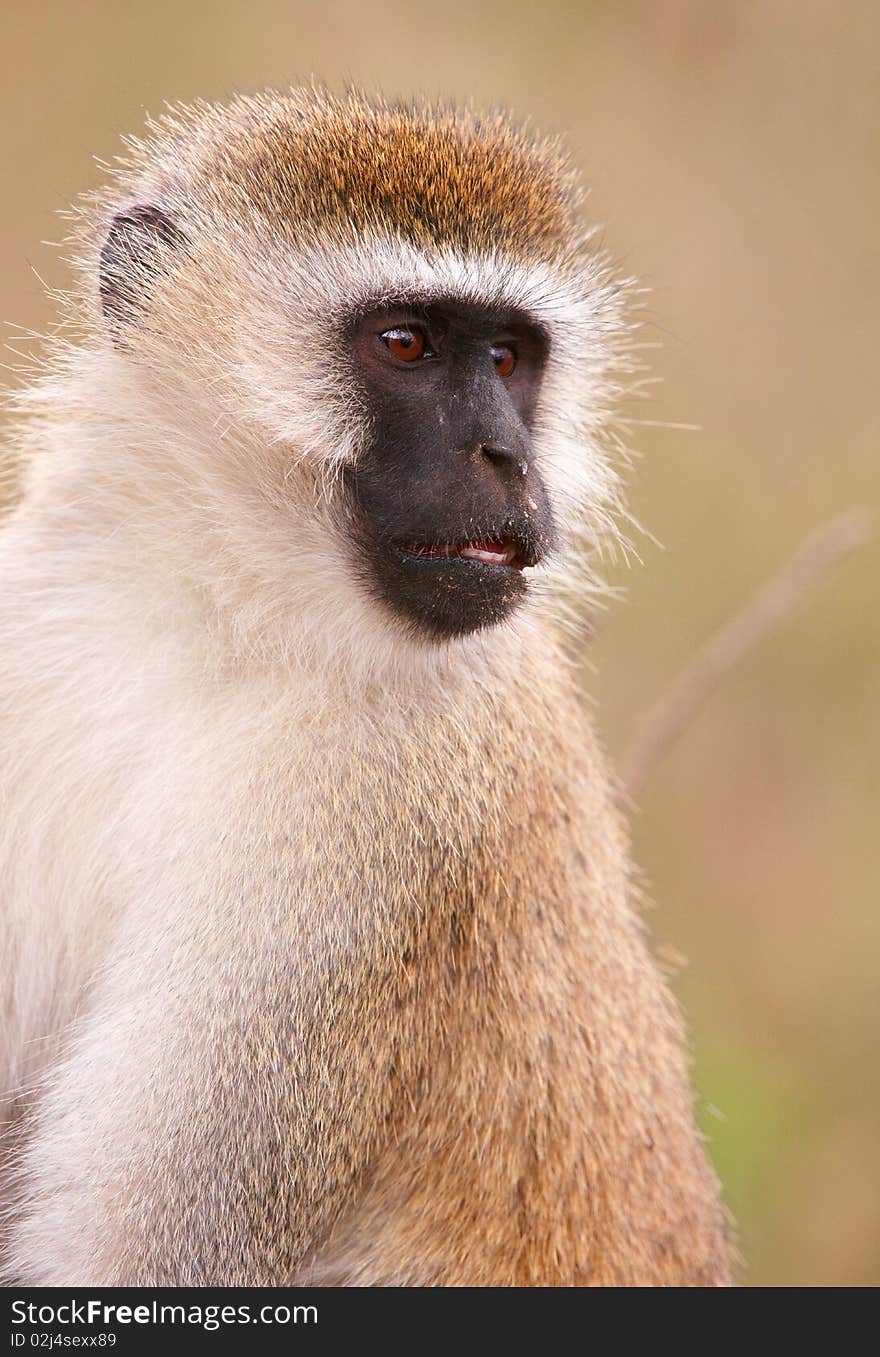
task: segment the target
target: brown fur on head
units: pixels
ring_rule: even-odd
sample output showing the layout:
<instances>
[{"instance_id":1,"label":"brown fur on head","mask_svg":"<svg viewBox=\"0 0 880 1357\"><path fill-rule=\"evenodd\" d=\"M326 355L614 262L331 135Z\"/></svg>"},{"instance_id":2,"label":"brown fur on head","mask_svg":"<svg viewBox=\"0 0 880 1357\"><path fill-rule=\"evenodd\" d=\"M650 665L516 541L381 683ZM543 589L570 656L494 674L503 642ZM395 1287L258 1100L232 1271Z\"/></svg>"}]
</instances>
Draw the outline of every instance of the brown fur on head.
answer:
<instances>
[{"instance_id":1,"label":"brown fur on head","mask_svg":"<svg viewBox=\"0 0 880 1357\"><path fill-rule=\"evenodd\" d=\"M237 99L222 109L199 111L199 135L194 149L188 116L159 123L161 136L179 144L184 159L201 162L200 177L209 194L233 212L245 199L274 229L299 242L319 232L344 240L389 230L421 248L451 247L462 251L497 251L527 263L538 257L554 260L569 250L578 234L576 181L559 145L527 136L502 116L484 117L452 107L382 102L354 92L341 99L320 88Z\"/></svg>"}]
</instances>

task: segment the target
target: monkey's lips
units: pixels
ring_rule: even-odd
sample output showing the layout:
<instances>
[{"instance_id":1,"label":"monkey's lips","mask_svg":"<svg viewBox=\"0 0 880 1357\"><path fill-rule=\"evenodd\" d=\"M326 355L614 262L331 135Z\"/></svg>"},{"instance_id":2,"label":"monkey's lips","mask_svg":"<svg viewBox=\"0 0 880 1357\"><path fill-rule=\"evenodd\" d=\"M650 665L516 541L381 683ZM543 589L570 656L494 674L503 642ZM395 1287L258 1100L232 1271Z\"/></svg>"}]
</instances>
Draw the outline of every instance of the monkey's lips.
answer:
<instances>
[{"instance_id":1,"label":"monkey's lips","mask_svg":"<svg viewBox=\"0 0 880 1357\"><path fill-rule=\"evenodd\" d=\"M460 543L425 544L419 543L406 543L404 549L408 555L423 559L459 559L478 562L488 566L512 568L521 572L527 565L536 563L530 560L520 544L509 538L499 539L482 539Z\"/></svg>"}]
</instances>

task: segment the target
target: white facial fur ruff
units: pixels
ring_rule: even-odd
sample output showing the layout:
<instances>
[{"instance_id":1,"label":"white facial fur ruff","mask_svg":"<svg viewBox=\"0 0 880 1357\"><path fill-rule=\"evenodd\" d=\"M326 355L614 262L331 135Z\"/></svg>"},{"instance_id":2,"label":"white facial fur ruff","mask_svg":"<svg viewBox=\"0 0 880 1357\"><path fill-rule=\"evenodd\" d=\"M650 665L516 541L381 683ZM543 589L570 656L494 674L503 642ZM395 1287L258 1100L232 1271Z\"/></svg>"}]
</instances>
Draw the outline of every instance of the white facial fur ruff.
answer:
<instances>
[{"instance_id":1,"label":"white facial fur ruff","mask_svg":"<svg viewBox=\"0 0 880 1357\"><path fill-rule=\"evenodd\" d=\"M368 416L359 403L344 348L328 358L327 347L317 340L359 311L387 304L424 304L443 299L523 312L549 336L550 348L536 413L534 436L538 467L546 482L561 531L561 548L557 558L532 572L532 596L559 613L575 579L581 589L596 587L589 567L597 544L615 535L619 481L608 449L608 421L619 399L626 360L625 288L602 256L582 251L560 268L538 260L526 266L499 254L463 254L449 248L425 251L397 238L375 236L355 242L324 241L301 253L285 248L263 253L264 276L248 285L271 300L271 307L260 304L261 316L236 334L233 360L235 389L250 392L249 416L268 443L283 451L293 466L301 462L320 468L325 494L332 497L340 467L355 462L366 442ZM328 588L334 573L330 570L317 590ZM277 326L267 346L267 327ZM350 594L350 580L342 580L343 591Z\"/></svg>"}]
</instances>

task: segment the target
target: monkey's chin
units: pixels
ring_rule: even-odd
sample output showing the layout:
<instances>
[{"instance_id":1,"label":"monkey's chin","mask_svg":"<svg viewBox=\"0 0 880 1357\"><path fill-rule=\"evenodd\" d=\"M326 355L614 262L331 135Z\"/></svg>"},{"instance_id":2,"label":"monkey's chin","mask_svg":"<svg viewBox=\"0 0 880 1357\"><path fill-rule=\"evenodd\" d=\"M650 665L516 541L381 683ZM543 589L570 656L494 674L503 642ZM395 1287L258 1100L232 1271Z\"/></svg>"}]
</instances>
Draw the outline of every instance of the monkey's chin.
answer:
<instances>
[{"instance_id":1,"label":"monkey's chin","mask_svg":"<svg viewBox=\"0 0 880 1357\"><path fill-rule=\"evenodd\" d=\"M425 638L442 642L495 626L510 617L527 596L528 584L523 572L526 562L515 552L493 550L498 544L479 543L448 550L440 548L418 550L408 547L390 547L381 553L381 561L373 560L376 571L375 581L384 602L399 620Z\"/></svg>"}]
</instances>

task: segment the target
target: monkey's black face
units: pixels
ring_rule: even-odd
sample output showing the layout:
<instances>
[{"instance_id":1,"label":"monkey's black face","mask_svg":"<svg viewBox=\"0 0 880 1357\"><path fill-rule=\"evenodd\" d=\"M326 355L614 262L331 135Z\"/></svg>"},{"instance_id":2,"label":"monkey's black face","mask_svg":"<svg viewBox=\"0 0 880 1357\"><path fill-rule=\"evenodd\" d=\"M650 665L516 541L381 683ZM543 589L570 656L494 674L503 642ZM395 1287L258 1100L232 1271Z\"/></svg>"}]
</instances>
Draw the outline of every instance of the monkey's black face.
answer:
<instances>
[{"instance_id":1,"label":"monkey's black face","mask_svg":"<svg viewBox=\"0 0 880 1357\"><path fill-rule=\"evenodd\" d=\"M438 639L465 634L501 621L526 595L525 567L535 566L554 544L554 523L546 491L535 464L530 430L547 349L546 338L526 317L451 304L378 310L358 318L349 334L356 379L367 408L372 434L369 449L345 475L352 506L355 544L367 587L399 616Z\"/></svg>"}]
</instances>

